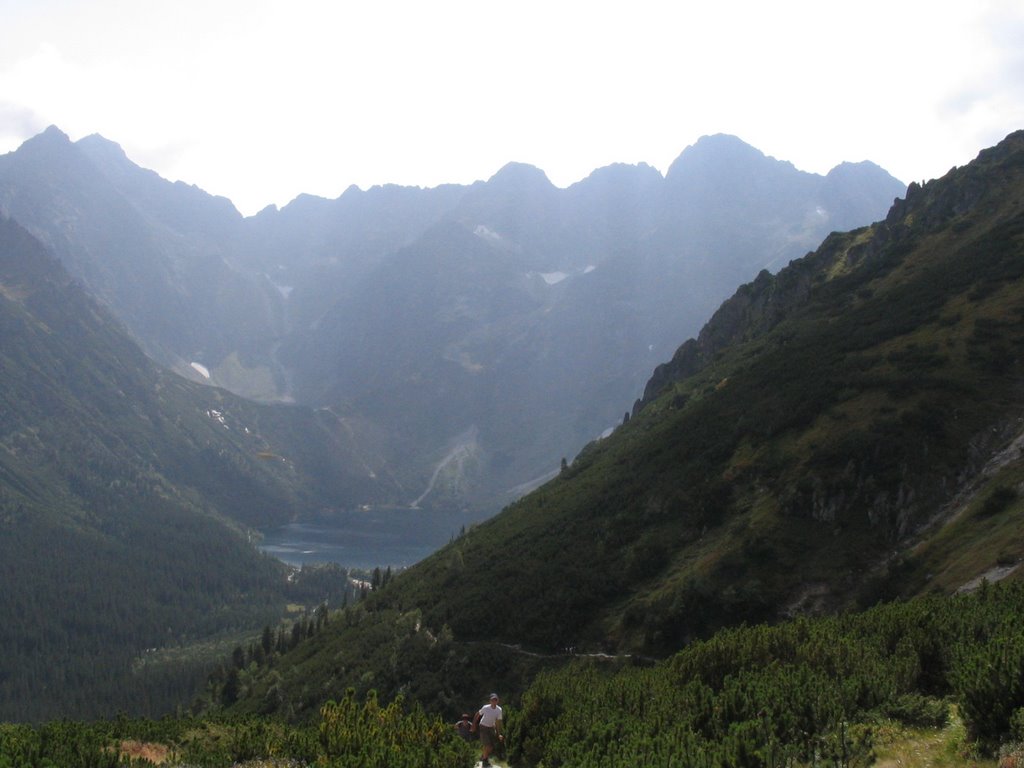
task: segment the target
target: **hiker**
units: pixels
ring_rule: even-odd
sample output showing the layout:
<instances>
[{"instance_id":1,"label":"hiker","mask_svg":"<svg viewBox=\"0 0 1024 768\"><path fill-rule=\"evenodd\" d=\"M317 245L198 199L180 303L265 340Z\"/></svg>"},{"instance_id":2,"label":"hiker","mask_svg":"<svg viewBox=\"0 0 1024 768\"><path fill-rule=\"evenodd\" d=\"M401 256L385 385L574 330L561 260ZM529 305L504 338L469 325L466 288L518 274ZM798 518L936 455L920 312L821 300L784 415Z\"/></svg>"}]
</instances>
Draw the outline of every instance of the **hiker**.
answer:
<instances>
[{"instance_id":1,"label":"hiker","mask_svg":"<svg viewBox=\"0 0 1024 768\"><path fill-rule=\"evenodd\" d=\"M468 741L474 739L473 726L468 713L463 713L460 720L455 723L454 726L458 734L463 740Z\"/></svg>"},{"instance_id":2,"label":"hiker","mask_svg":"<svg viewBox=\"0 0 1024 768\"><path fill-rule=\"evenodd\" d=\"M484 705L475 715L472 728L475 732L479 726L479 733L482 746L481 761L482 768L490 768L489 758L499 743L504 741L504 736L501 732L502 728L502 708L498 705L499 699L497 693L491 693L488 704Z\"/></svg>"}]
</instances>

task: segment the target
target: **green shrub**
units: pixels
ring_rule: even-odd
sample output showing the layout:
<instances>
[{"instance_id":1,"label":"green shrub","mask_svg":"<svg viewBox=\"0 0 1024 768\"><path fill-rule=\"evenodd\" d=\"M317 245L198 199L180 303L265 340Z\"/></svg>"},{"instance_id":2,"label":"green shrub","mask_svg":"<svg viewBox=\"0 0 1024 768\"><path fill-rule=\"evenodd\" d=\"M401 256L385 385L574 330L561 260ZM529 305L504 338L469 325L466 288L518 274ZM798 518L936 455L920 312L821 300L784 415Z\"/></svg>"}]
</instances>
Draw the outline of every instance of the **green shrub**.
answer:
<instances>
[{"instance_id":1,"label":"green shrub","mask_svg":"<svg viewBox=\"0 0 1024 768\"><path fill-rule=\"evenodd\" d=\"M886 715L903 723L910 726L941 728L947 724L949 715L949 703L944 700L926 696L915 693L911 693L899 697L893 702L884 708Z\"/></svg>"},{"instance_id":2,"label":"green shrub","mask_svg":"<svg viewBox=\"0 0 1024 768\"><path fill-rule=\"evenodd\" d=\"M986 498L978 512L978 516L984 518L993 516L1003 511L1018 500L1019 495L1016 489L1004 486L999 486L994 489Z\"/></svg>"}]
</instances>

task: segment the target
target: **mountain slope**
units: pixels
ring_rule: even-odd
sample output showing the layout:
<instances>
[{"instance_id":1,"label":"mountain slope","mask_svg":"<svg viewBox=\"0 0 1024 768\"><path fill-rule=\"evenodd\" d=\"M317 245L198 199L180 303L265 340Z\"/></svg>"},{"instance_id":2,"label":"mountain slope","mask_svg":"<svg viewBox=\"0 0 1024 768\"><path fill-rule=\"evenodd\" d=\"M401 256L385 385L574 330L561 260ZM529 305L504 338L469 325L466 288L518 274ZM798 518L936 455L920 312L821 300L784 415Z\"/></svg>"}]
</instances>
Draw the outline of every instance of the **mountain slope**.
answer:
<instances>
[{"instance_id":1,"label":"mountain slope","mask_svg":"<svg viewBox=\"0 0 1024 768\"><path fill-rule=\"evenodd\" d=\"M343 441L344 428L331 426L337 417L300 408L260 407L219 390L193 385L154 366L125 335L123 330L63 272L62 268L16 223L4 219L3 261L5 326L4 365L5 427L8 434L32 433L27 449L12 453L30 471L43 471L51 461L64 473L83 472L79 458L110 454L144 472L154 467L170 480L190 485L217 502L224 515L253 524L286 521L300 508L322 506L332 486L337 506L348 506L383 486L365 470L351 468L364 458ZM311 473L299 458L317 452L336 461L333 476ZM261 460L260 454L283 454L289 462ZM85 441L73 451L67 443L71 439Z\"/></svg>"},{"instance_id":2,"label":"mountain slope","mask_svg":"<svg viewBox=\"0 0 1024 768\"><path fill-rule=\"evenodd\" d=\"M664 179L650 166L613 166L563 191L553 186L539 169L511 163L486 182L468 188L445 220L386 258L359 283L352 299L339 301L307 329L296 328L286 344L300 400L350 403L395 432L410 426L410 412L426 417L420 432L404 442L404 467L428 474L459 434L476 433L476 475L466 483L466 493L478 504L506 498L510 488L555 470L558 461L622 420L621 404L634 400L653 366L703 322L734 287L768 264L782 263L803 254L826 234L836 220L866 222L883 214L903 186L870 164L845 167L827 178L797 171L790 164L771 159L734 137L707 137L683 153ZM452 503L436 496L427 502Z\"/></svg>"},{"instance_id":3,"label":"mountain slope","mask_svg":"<svg viewBox=\"0 0 1024 768\"><path fill-rule=\"evenodd\" d=\"M662 651L726 622L772 618L810 594L834 606L866 595L863 574L902 546L1018 431L1024 269L1020 191L1024 136L1015 135L970 166L922 189L914 187L883 223L831 238L814 254L772 277L765 274L727 303L702 333L704 357L677 376L658 375L657 397L611 439L585 452L567 473L476 533L480 548L466 542L460 559L469 574L493 561L492 576L507 586L508 609L490 617L471 611L437 615L459 632L475 634L486 629L540 644L606 641ZM450 554L439 553L423 569L454 580ZM677 354L677 365L689 356L689 343ZM528 568L515 557L531 553ZM994 551L984 567L997 565Z\"/></svg>"},{"instance_id":4,"label":"mountain slope","mask_svg":"<svg viewBox=\"0 0 1024 768\"><path fill-rule=\"evenodd\" d=\"M76 284L35 238L13 221L0 217L0 561L3 565L0 639L6 651L0 665L0 717L16 720L57 715L96 716L121 708L157 714L190 695L187 677L148 688L131 671L143 650L170 647L229 630L251 629L282 614L287 589L283 565L256 552L246 527L280 522L388 492L387 479L370 477L366 454L353 452L349 431L337 416L299 408L256 406L220 390L193 384L158 368L132 343L120 325Z\"/></svg>"},{"instance_id":5,"label":"mountain slope","mask_svg":"<svg viewBox=\"0 0 1024 768\"><path fill-rule=\"evenodd\" d=\"M89 291L117 315L138 342L155 359L182 374L198 376L189 366L194 360L211 369L232 354L237 364L265 370L270 378L275 374L266 350L282 329L281 296L264 276L247 274L232 264L243 220L230 202L181 183L173 184L131 163L118 146L95 135L75 143L53 126L0 159L0 212L18 221L42 241ZM265 394L272 394L277 387L270 383Z\"/></svg>"},{"instance_id":6,"label":"mountain slope","mask_svg":"<svg viewBox=\"0 0 1024 768\"><path fill-rule=\"evenodd\" d=\"M352 684L371 671L356 661L335 667L343 647L358 647L365 628L406 621L418 630L402 642L433 654L430 669L450 669L439 689L465 679L457 660L465 658L505 681L520 646L555 655L567 646L662 655L726 625L769 620L796 613L832 610L889 596L953 591L980 578L1013 575L1024 556L1020 490L1024 482L1022 382L1024 378L1024 131L981 153L975 162L923 187L913 185L882 222L852 232L833 234L814 252L773 276L766 272L736 292L701 332L656 373L631 419L606 439L592 444L558 477L399 576L371 598L364 612L308 649L300 667L275 666L278 696L296 695L305 671L316 669L325 691ZM445 636L430 646L419 626Z\"/></svg>"},{"instance_id":7,"label":"mountain slope","mask_svg":"<svg viewBox=\"0 0 1024 768\"><path fill-rule=\"evenodd\" d=\"M623 405L637 398L651 369L702 324L739 283L805 253L830 230L878 219L905 187L871 164L842 165L827 176L803 173L729 136L705 137L683 152L665 177L649 166L610 165L565 190L554 187L539 168L511 162L486 182L424 189L391 186L348 190L335 201L302 195L287 206L242 219L229 202L134 166L116 144L94 135L74 143L53 127L0 160L0 207L45 241L78 279L119 317L151 357L181 373L259 400L283 400L363 414L374 421L375 450L408 491L406 503L421 497L423 506L496 509L556 469L560 460L622 420Z\"/></svg>"}]
</instances>

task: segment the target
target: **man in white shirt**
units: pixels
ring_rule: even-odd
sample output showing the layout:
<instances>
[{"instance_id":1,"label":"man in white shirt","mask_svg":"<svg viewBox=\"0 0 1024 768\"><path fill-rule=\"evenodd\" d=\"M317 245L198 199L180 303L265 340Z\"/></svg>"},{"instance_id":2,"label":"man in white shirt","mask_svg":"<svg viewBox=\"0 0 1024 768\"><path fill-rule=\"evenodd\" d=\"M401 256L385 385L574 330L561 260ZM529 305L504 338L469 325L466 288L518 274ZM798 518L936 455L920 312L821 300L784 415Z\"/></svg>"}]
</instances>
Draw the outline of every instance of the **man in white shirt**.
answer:
<instances>
[{"instance_id":1,"label":"man in white shirt","mask_svg":"<svg viewBox=\"0 0 1024 768\"><path fill-rule=\"evenodd\" d=\"M475 732L479 727L479 733L482 746L481 764L482 768L490 767L489 757L500 742L505 739L501 732L502 726L502 708L498 705L499 699L497 693L491 693L489 704L483 706L475 715L472 728Z\"/></svg>"}]
</instances>

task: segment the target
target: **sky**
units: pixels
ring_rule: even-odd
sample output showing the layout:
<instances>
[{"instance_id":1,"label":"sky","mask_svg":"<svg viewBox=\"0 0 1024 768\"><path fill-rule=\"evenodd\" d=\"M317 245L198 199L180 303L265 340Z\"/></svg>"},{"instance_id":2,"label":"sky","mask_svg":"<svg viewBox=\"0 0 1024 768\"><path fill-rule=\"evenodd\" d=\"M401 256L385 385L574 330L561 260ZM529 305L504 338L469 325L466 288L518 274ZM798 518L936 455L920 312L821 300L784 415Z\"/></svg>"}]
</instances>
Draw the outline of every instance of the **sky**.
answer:
<instances>
[{"instance_id":1,"label":"sky","mask_svg":"<svg viewBox=\"0 0 1024 768\"><path fill-rule=\"evenodd\" d=\"M75 140L96 132L121 145L134 163L231 199L246 216L306 193L334 199L352 184L363 188L386 183L429 187L487 179L510 161L531 163L563 188L612 163L648 163L664 173L680 152L706 134L729 133L802 170L823 174L842 161L872 160L906 183L938 177L1024 125L1024 4L1018 0L715 0L711 1L415 0L284 0L0 0L0 153L7 153L53 123Z\"/></svg>"}]
</instances>

